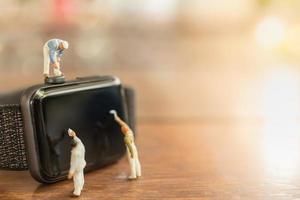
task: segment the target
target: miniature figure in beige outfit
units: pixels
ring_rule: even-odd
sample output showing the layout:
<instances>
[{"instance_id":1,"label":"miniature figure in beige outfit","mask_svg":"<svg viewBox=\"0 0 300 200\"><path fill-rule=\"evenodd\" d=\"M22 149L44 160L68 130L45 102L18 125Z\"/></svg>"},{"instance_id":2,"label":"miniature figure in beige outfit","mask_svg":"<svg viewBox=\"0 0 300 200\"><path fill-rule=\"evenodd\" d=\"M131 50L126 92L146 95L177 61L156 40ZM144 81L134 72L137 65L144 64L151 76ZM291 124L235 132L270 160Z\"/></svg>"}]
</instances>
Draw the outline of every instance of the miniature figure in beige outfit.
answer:
<instances>
[{"instance_id":1,"label":"miniature figure in beige outfit","mask_svg":"<svg viewBox=\"0 0 300 200\"><path fill-rule=\"evenodd\" d=\"M132 131L126 123L122 120L120 118L115 110L111 110L110 113L114 115L114 118L121 128L121 131L124 135L124 141L126 146L128 159L130 166L131 173L129 177L127 178L132 179L136 179L141 176L141 166L139 161L137 149L134 142L134 136Z\"/></svg>"}]
</instances>

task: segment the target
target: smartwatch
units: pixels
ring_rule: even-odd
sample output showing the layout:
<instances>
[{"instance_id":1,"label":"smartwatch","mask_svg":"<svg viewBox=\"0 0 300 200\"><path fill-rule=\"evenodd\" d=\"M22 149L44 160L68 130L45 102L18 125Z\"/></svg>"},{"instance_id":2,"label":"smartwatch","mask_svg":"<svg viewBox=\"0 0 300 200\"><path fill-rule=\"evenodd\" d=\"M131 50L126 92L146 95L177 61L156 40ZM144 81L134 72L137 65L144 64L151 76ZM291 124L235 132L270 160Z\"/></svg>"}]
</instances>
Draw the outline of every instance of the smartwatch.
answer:
<instances>
[{"instance_id":1,"label":"smartwatch","mask_svg":"<svg viewBox=\"0 0 300 200\"><path fill-rule=\"evenodd\" d=\"M94 76L92 77L84 77L58 84L52 84L48 83L36 85L28 88L0 95L0 168L8 170L29 170L33 178L42 183L52 183L66 179L70 165L71 144L71 140L67 134L67 129L70 128L74 130L85 146L86 152L85 157L87 164L84 172L92 171L116 162L125 154L126 148L123 140L123 136L109 111L113 109L134 129L135 127L134 90L128 87L122 86L121 82L117 77L111 76Z\"/></svg>"}]
</instances>

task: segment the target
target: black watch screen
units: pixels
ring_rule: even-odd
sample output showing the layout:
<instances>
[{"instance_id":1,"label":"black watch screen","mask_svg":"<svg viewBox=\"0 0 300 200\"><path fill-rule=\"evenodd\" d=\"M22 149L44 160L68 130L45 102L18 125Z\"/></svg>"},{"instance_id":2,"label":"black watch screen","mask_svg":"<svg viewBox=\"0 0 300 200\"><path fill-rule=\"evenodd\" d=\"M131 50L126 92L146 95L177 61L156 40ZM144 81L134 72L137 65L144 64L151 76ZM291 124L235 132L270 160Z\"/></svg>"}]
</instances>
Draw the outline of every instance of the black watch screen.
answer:
<instances>
[{"instance_id":1,"label":"black watch screen","mask_svg":"<svg viewBox=\"0 0 300 200\"><path fill-rule=\"evenodd\" d=\"M66 92L46 90L40 89L34 96L31 103L31 108L33 111L33 120L35 124L35 139L37 144L40 169L40 173L47 179L54 179L58 177L66 177L70 166L71 140L67 133L67 129L70 128L74 130L85 146L86 151L85 156L87 165L85 170L89 171L114 162L118 160L125 152L125 146L123 140L123 136L118 126L114 121L112 115L108 114L111 109L116 110L122 118L126 118L121 85L115 85L113 86L87 89L83 90L77 90Z\"/></svg>"}]
</instances>

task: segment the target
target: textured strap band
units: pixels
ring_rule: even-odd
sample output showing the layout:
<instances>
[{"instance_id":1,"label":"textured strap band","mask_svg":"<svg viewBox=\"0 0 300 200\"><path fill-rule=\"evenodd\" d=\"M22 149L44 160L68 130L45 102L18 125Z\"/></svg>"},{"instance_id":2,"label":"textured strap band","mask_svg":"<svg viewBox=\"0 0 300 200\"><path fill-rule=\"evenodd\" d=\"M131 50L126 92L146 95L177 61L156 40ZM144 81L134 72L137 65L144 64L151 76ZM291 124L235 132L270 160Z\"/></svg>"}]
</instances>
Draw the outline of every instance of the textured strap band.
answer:
<instances>
[{"instance_id":1,"label":"textured strap band","mask_svg":"<svg viewBox=\"0 0 300 200\"><path fill-rule=\"evenodd\" d=\"M21 93L20 92L16 92L8 95L0 95L0 103L4 105L0 105L0 169L15 170L27 170L28 166L26 158L26 151L25 151L23 123L20 105L15 103L19 101ZM125 88L125 94L128 111L129 119L129 123L131 127L135 130L135 105L134 90L130 88Z\"/></svg>"},{"instance_id":2,"label":"textured strap band","mask_svg":"<svg viewBox=\"0 0 300 200\"><path fill-rule=\"evenodd\" d=\"M26 159L25 146L23 136L23 123L20 106L21 105L13 104L0 105L0 168L4 169L19 170L25 170L28 168Z\"/></svg>"}]
</instances>

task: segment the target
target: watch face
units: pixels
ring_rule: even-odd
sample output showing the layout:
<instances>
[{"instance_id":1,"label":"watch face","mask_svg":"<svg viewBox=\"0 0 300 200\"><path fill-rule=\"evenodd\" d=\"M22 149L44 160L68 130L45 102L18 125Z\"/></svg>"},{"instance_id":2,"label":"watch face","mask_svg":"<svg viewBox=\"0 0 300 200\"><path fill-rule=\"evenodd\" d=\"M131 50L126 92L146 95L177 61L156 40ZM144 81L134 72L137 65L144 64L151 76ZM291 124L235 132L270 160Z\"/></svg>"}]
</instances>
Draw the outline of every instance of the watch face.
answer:
<instances>
[{"instance_id":1,"label":"watch face","mask_svg":"<svg viewBox=\"0 0 300 200\"><path fill-rule=\"evenodd\" d=\"M35 126L34 130L40 174L46 181L52 181L66 177L70 166L70 158L72 145L72 141L67 132L68 127L74 130L85 146L86 153L85 158L87 163L86 170L93 170L116 161L125 153L125 146L123 140L123 136L118 125L114 121L112 115L108 113L112 109L116 110L123 119L126 118L124 110L123 98L120 85L113 85L102 87L75 87L62 87L43 89L38 90L32 99L31 104L33 119Z\"/></svg>"}]
</instances>

